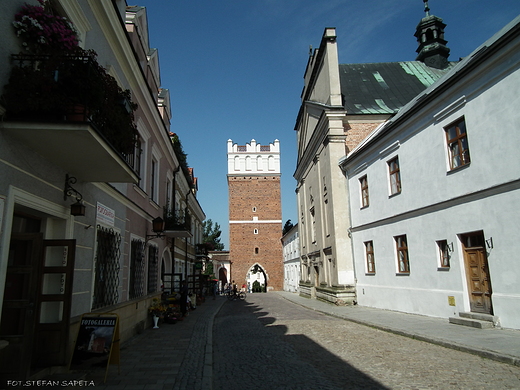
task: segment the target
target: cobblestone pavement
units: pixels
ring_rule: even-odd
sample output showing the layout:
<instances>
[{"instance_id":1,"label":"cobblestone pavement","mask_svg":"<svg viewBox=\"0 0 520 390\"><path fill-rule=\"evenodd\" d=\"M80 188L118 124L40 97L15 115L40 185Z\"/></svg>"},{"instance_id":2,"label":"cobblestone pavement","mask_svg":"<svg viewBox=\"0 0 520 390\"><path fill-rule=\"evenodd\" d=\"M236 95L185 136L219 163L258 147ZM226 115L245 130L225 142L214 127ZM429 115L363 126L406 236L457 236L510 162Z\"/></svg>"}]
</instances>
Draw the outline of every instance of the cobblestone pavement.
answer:
<instances>
[{"instance_id":1,"label":"cobblestone pavement","mask_svg":"<svg viewBox=\"0 0 520 390\"><path fill-rule=\"evenodd\" d=\"M161 324L159 329L147 329L141 334L136 336L122 345L120 367L110 366L106 384L104 380L105 370L97 370L87 374L86 382L94 381L96 390L211 390L212 358L212 333L213 321L215 314L226 300L223 296L215 300L208 300L196 310L191 312L183 321L176 324Z\"/></svg>"},{"instance_id":2,"label":"cobblestone pavement","mask_svg":"<svg viewBox=\"0 0 520 390\"><path fill-rule=\"evenodd\" d=\"M213 390L256 389L317 389L321 390L336 389L520 389L520 367L489 360L473 355L382 331L348 321L331 317L291 303L277 295L278 294L249 294L246 301L226 302L214 319L213 338Z\"/></svg>"}]
</instances>

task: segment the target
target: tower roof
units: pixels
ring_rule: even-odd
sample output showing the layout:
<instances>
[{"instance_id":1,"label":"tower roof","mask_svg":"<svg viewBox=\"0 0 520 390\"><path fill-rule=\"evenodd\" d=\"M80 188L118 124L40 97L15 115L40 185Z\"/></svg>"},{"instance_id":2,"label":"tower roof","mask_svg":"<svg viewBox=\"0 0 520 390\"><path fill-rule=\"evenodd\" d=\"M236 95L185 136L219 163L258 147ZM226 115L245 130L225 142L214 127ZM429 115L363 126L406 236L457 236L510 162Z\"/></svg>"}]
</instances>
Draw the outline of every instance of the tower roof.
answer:
<instances>
[{"instance_id":1,"label":"tower roof","mask_svg":"<svg viewBox=\"0 0 520 390\"><path fill-rule=\"evenodd\" d=\"M417 26L415 35L419 45L416 51L418 54L416 60L423 62L430 67L441 69L448 67L448 60L450 49L446 46L447 42L444 38L444 29L446 26L441 18L430 14L430 9L428 5L428 0L423 0L425 7L425 17L421 19L421 20Z\"/></svg>"}]
</instances>

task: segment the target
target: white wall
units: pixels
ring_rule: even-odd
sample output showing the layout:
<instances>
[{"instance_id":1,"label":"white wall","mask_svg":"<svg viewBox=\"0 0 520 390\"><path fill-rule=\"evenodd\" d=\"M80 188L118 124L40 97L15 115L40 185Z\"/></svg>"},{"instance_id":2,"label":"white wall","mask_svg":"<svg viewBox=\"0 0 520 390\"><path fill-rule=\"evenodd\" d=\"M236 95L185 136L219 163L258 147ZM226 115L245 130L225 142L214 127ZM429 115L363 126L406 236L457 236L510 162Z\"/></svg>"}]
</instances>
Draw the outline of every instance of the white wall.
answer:
<instances>
[{"instance_id":1,"label":"white wall","mask_svg":"<svg viewBox=\"0 0 520 390\"><path fill-rule=\"evenodd\" d=\"M398 128L364 150L354 151L345 162L351 205L352 231L358 291L358 303L363 305L443 317L451 316L461 311L470 311L462 248L458 235L482 230L486 239L493 238L493 248L488 250L488 258L494 314L499 316L503 327L520 329L520 269L518 265L518 222L520 218L520 160L518 156L520 112L520 69L520 42L516 39L470 75L464 78ZM465 117L471 161L469 165L450 172L444 127L463 116ZM410 263L410 275L398 275L394 236L407 234ZM399 156L402 190L401 194L390 196L389 188L388 161L395 156ZM439 256L436 241L444 239L454 243L450 270L439 271ZM376 272L373 276L366 273L365 247L363 243L373 240ZM370 205L362 209L359 179L364 175L368 176ZM448 306L448 296L455 296L456 306Z\"/></svg>"}]
</instances>

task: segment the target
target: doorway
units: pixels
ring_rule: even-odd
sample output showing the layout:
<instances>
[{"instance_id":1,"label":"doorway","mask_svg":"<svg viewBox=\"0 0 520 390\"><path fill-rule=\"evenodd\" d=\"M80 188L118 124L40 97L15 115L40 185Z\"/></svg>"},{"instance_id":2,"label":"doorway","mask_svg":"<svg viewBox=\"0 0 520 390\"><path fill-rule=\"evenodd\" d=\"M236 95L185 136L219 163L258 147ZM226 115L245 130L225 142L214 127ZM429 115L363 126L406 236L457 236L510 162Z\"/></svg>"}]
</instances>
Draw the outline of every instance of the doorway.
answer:
<instances>
[{"instance_id":1,"label":"doorway","mask_svg":"<svg viewBox=\"0 0 520 390\"><path fill-rule=\"evenodd\" d=\"M460 235L463 248L467 282L470 302L470 311L487 314L493 314L492 299L492 291L484 235L482 231Z\"/></svg>"},{"instance_id":2,"label":"doorway","mask_svg":"<svg viewBox=\"0 0 520 390\"><path fill-rule=\"evenodd\" d=\"M26 379L38 369L51 366L67 365L66 359L70 314L73 271L75 252L75 240L44 240L41 231L42 221L38 218L14 214L7 262L6 279L0 327L0 338L10 343L0 351L0 377L10 376L6 379Z\"/></svg>"}]
</instances>

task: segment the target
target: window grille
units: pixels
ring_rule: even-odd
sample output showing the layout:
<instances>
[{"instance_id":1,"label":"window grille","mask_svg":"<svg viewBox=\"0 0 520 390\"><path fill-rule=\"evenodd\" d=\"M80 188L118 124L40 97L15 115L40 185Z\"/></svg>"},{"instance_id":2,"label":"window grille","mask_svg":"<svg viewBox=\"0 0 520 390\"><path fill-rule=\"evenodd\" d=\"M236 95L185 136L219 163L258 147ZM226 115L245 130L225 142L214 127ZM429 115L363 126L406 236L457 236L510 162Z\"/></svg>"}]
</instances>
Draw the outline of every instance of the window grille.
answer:
<instances>
[{"instance_id":1,"label":"window grille","mask_svg":"<svg viewBox=\"0 0 520 390\"><path fill-rule=\"evenodd\" d=\"M144 295L144 283L145 279L144 277L145 267L144 254L145 244L143 241L135 239L131 243L130 273L129 296L130 300Z\"/></svg>"},{"instance_id":2,"label":"window grille","mask_svg":"<svg viewBox=\"0 0 520 390\"><path fill-rule=\"evenodd\" d=\"M147 289L148 293L153 293L158 290L157 286L158 274L158 248L152 245L150 245L148 249L148 287Z\"/></svg>"},{"instance_id":3,"label":"window grille","mask_svg":"<svg viewBox=\"0 0 520 390\"><path fill-rule=\"evenodd\" d=\"M118 287L119 283L120 257L120 251L121 235L117 233L112 229L102 227L98 225L97 230L97 248L95 262L95 277L92 310L116 304L119 300Z\"/></svg>"}]
</instances>

